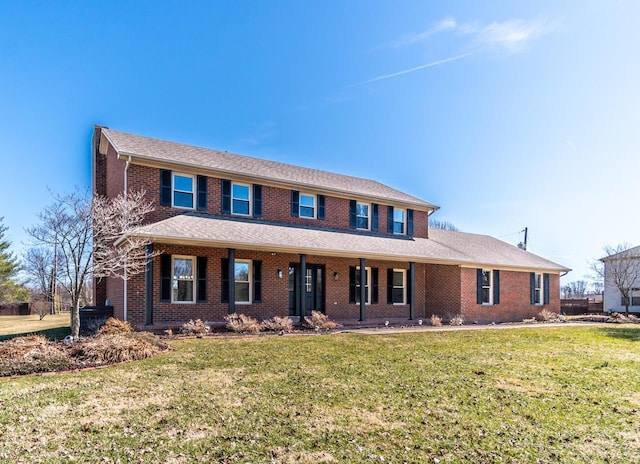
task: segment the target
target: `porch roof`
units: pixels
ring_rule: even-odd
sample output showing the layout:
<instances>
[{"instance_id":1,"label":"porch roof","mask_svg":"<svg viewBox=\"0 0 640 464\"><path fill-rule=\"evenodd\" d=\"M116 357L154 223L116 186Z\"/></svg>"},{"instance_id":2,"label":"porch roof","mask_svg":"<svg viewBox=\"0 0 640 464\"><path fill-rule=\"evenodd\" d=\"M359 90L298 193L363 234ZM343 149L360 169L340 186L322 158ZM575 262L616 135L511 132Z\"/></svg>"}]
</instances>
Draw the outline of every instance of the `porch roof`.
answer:
<instances>
[{"instance_id":1,"label":"porch roof","mask_svg":"<svg viewBox=\"0 0 640 464\"><path fill-rule=\"evenodd\" d=\"M360 258L441 264L450 264L463 266L563 273L570 269L489 236L433 229L429 233L431 238L389 237L355 232L301 227L247 220L224 218L195 213L187 213L138 228L132 235L146 237L156 243L244 249L275 252L339 257Z\"/></svg>"}]
</instances>

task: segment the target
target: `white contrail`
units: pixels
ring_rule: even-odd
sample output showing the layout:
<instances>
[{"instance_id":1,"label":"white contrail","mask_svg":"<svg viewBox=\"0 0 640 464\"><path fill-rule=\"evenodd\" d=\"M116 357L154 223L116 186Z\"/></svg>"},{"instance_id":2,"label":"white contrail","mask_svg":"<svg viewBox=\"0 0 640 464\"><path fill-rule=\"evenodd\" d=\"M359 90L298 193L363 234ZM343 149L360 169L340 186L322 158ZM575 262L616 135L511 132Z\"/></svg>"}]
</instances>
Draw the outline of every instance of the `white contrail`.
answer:
<instances>
[{"instance_id":1,"label":"white contrail","mask_svg":"<svg viewBox=\"0 0 640 464\"><path fill-rule=\"evenodd\" d=\"M408 69L397 72L376 77L362 82L357 85L363 85L390 78L414 72L419 70L453 61L458 60L473 54L477 51L473 51L467 53L444 59L432 62Z\"/></svg>"}]
</instances>

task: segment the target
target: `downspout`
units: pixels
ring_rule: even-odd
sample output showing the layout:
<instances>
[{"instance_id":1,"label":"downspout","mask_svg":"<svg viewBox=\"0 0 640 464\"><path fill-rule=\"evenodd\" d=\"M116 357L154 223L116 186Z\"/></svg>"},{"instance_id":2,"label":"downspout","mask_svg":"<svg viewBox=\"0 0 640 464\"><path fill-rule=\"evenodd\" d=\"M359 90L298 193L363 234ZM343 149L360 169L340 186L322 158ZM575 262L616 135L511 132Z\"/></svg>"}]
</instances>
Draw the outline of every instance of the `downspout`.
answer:
<instances>
[{"instance_id":1,"label":"downspout","mask_svg":"<svg viewBox=\"0 0 640 464\"><path fill-rule=\"evenodd\" d=\"M124 321L128 321L128 280L126 262L125 264L124 270L123 291L123 317ZM124 172L124 199L126 200L128 196L128 169L131 162L131 156L130 154L126 162Z\"/></svg>"}]
</instances>

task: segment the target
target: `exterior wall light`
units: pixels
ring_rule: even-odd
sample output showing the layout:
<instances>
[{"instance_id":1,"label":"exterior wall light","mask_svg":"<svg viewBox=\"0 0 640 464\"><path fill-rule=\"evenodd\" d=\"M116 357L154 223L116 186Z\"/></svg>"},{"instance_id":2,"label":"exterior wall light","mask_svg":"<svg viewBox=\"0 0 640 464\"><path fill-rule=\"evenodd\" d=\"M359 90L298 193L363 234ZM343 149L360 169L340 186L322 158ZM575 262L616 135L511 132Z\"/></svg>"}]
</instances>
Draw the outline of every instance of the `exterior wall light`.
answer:
<instances>
[{"instance_id":1,"label":"exterior wall light","mask_svg":"<svg viewBox=\"0 0 640 464\"><path fill-rule=\"evenodd\" d=\"M283 271L280 269L278 269L277 272L277 277L280 279L284 278L283 277Z\"/></svg>"},{"instance_id":2,"label":"exterior wall light","mask_svg":"<svg viewBox=\"0 0 640 464\"><path fill-rule=\"evenodd\" d=\"M339 277L339 273L338 272L334 272L333 277L334 281L338 281Z\"/></svg>"}]
</instances>

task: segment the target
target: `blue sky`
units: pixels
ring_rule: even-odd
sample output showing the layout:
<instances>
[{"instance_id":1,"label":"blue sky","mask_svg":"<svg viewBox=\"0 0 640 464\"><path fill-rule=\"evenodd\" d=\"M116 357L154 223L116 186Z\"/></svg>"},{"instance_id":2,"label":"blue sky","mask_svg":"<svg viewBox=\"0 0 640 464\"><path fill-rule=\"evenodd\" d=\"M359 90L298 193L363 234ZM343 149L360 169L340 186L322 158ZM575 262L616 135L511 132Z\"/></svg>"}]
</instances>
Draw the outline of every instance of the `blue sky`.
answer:
<instances>
[{"instance_id":1,"label":"blue sky","mask_svg":"<svg viewBox=\"0 0 640 464\"><path fill-rule=\"evenodd\" d=\"M375 179L441 206L435 217L452 222L464 231L492 235L514 244L524 237L519 231L529 227L529 250L574 269L563 281L583 279L591 259L601 256L603 246L624 241L639 245L640 216L636 212L640 166L640 63L638 59L640 2L632 1L325 1L226 1L0 2L0 180L5 194L0 209L17 254L27 238L23 228L37 223L37 213L52 201L48 189L59 193L91 185L90 138L94 123L133 133Z\"/></svg>"}]
</instances>

